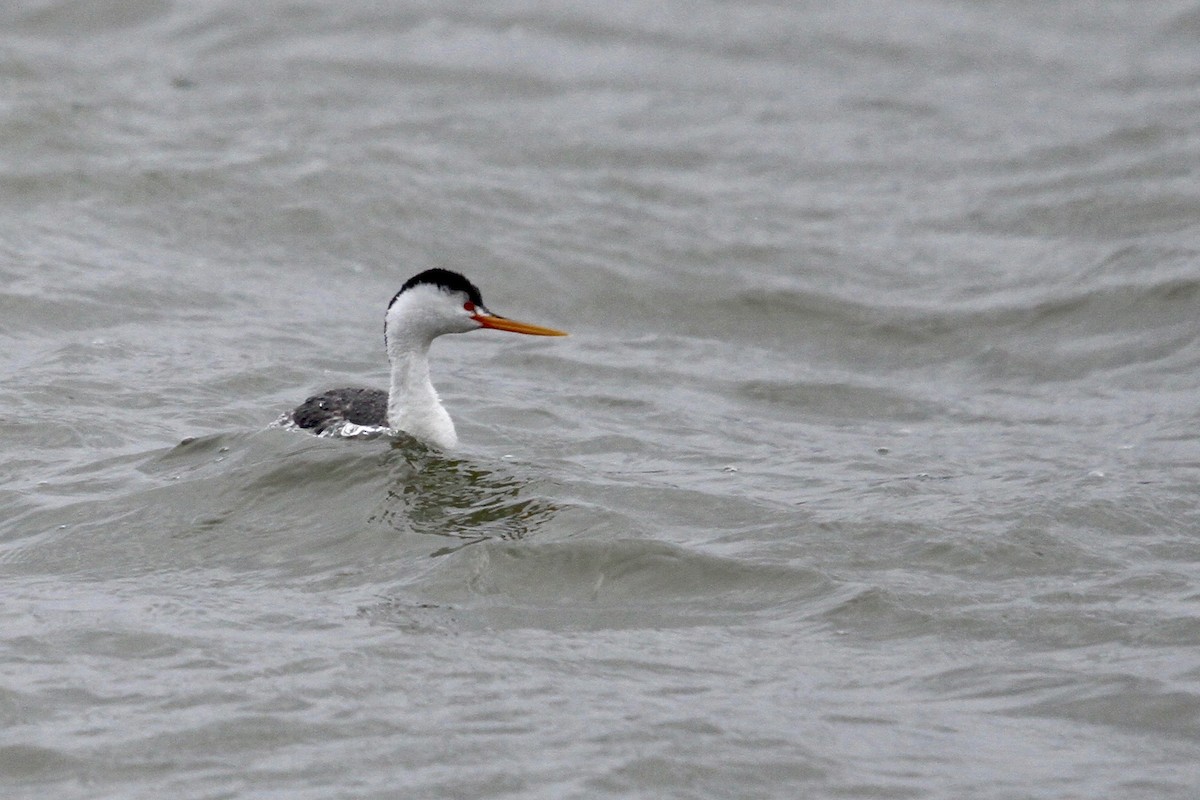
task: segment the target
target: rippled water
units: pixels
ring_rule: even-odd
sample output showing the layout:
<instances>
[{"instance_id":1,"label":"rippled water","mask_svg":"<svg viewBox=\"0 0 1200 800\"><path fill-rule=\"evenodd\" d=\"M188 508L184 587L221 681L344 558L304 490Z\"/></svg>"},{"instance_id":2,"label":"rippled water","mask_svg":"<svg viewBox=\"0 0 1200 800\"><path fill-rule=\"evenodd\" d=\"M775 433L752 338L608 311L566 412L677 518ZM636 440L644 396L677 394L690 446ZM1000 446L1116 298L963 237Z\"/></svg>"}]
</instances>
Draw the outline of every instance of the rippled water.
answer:
<instances>
[{"instance_id":1,"label":"rippled water","mask_svg":"<svg viewBox=\"0 0 1200 800\"><path fill-rule=\"evenodd\" d=\"M0 8L0 577L0 785L6 798L482 797L1189 798L1200 792L1200 189L1200 4L1191 3L361 4L27 0ZM459 427L462 448L442 455L408 441L334 441L269 427L280 412L327 386L386 383L382 311L404 279L434 265L466 272L496 312L572 331L553 342L486 332L436 342L434 378Z\"/></svg>"}]
</instances>

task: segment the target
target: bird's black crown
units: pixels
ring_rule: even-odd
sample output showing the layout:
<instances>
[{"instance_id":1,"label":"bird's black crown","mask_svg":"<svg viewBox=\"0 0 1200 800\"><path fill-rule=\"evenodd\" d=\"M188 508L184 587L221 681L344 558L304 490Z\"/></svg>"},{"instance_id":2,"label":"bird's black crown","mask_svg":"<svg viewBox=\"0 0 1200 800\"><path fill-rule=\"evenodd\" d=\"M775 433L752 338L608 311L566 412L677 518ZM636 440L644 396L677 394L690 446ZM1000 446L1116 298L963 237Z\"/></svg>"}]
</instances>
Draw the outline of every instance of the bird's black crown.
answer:
<instances>
[{"instance_id":1,"label":"bird's black crown","mask_svg":"<svg viewBox=\"0 0 1200 800\"><path fill-rule=\"evenodd\" d=\"M418 285L427 284L449 292L461 292L467 295L468 299L477 306L482 306L483 303L479 289L461 274L446 269L434 268L422 272L412 277L405 282L389 304L389 308L402 293Z\"/></svg>"}]
</instances>

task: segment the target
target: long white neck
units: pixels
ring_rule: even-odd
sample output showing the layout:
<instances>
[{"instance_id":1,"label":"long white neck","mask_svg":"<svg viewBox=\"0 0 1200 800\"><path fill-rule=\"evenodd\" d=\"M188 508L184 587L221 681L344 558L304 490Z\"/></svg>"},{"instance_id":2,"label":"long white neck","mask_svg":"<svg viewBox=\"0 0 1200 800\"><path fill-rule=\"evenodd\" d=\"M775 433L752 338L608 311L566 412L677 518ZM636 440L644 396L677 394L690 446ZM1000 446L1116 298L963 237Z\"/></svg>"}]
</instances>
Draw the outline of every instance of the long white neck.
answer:
<instances>
[{"instance_id":1,"label":"long white neck","mask_svg":"<svg viewBox=\"0 0 1200 800\"><path fill-rule=\"evenodd\" d=\"M389 357L391 361L391 378L388 400L387 422L390 428L402 431L442 449L452 449L457 445L458 439L453 422L443 406L430 380L428 356L430 341L405 337L389 343Z\"/></svg>"}]
</instances>

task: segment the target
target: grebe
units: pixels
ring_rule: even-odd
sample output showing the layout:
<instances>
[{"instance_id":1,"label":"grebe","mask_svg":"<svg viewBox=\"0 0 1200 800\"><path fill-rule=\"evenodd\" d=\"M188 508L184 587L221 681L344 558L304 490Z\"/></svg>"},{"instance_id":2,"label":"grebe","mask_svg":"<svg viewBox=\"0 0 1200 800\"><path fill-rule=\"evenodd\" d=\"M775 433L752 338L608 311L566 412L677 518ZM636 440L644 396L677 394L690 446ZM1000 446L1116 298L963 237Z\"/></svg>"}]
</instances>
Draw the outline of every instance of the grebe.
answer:
<instances>
[{"instance_id":1,"label":"grebe","mask_svg":"<svg viewBox=\"0 0 1200 800\"><path fill-rule=\"evenodd\" d=\"M291 412L290 421L300 428L309 429L318 434L337 431L346 423L401 431L442 449L454 448L458 440L453 422L441 402L430 380L428 354L433 339L443 334L460 333L486 328L540 336L565 336L566 332L513 320L493 314L484 305L478 288L462 275L445 269L430 269L408 279L392 299L386 311L384 332L386 348L391 365L390 389L350 388L334 389L309 398Z\"/></svg>"}]
</instances>

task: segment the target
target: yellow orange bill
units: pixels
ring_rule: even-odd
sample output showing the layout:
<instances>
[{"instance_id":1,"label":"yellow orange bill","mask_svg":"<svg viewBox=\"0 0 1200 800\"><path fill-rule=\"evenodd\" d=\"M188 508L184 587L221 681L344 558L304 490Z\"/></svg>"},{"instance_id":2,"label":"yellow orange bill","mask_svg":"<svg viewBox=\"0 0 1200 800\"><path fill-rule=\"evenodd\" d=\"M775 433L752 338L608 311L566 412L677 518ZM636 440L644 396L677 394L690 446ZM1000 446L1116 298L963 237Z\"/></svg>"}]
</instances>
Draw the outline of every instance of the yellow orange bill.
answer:
<instances>
[{"instance_id":1,"label":"yellow orange bill","mask_svg":"<svg viewBox=\"0 0 1200 800\"><path fill-rule=\"evenodd\" d=\"M546 327L530 324L490 314L478 314L472 317L484 327L488 328L530 335L547 336L567 336L566 332Z\"/></svg>"}]
</instances>

